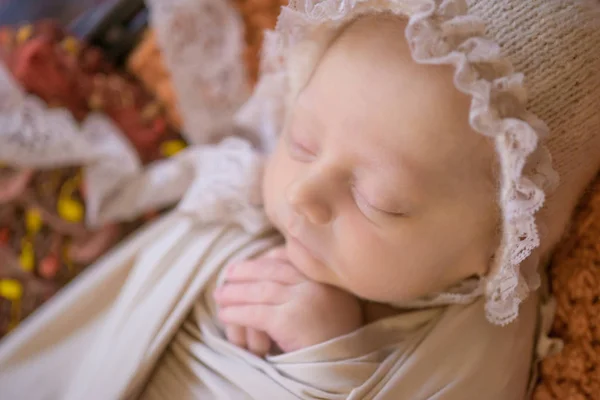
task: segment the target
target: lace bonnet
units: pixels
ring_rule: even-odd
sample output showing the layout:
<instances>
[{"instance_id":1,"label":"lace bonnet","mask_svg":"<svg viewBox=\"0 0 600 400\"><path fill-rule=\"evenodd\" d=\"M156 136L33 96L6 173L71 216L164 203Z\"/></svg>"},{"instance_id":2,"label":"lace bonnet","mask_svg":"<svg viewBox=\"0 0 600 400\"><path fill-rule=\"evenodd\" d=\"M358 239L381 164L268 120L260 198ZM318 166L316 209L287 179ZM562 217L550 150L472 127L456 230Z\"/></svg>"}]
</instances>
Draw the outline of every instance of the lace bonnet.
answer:
<instances>
[{"instance_id":1,"label":"lace bonnet","mask_svg":"<svg viewBox=\"0 0 600 400\"><path fill-rule=\"evenodd\" d=\"M597 1L530 0L329 0L291 0L289 6L283 8L275 31L266 33L260 80L253 96L238 113L238 122L260 132L266 147L272 146L283 122L287 105L307 80L338 30L361 14L387 12L408 18L406 37L415 61L424 64L448 64L455 67L454 80L457 89L472 96L469 120L475 131L494 139L501 171L498 199L503 218L501 242L490 272L477 295L486 293L486 315L492 323L507 324L518 316L519 305L539 284L538 272L539 256L547 253L560 237L581 192L600 167L600 5Z\"/></svg>"}]
</instances>

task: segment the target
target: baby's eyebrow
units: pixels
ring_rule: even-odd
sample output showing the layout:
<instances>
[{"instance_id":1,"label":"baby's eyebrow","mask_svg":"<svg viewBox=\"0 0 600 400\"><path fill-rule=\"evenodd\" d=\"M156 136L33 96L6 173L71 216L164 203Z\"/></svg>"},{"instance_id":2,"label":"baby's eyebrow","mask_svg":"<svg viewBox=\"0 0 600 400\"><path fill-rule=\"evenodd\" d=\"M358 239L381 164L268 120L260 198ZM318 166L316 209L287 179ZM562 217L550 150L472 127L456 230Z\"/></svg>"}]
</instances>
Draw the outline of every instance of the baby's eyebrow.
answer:
<instances>
[{"instance_id":1,"label":"baby's eyebrow","mask_svg":"<svg viewBox=\"0 0 600 400\"><path fill-rule=\"evenodd\" d=\"M310 95L300 96L294 105L293 109L292 116L304 120L301 122L312 125L316 129L321 129L326 125L325 121L331 118L330 112L328 109L330 104L324 102L322 98L315 98L315 96L312 92Z\"/></svg>"},{"instance_id":2,"label":"baby's eyebrow","mask_svg":"<svg viewBox=\"0 0 600 400\"><path fill-rule=\"evenodd\" d=\"M426 179L424 176L425 172L420 168L412 166L412 163L403 157L379 157L362 157L361 163L363 167L359 167L358 178L369 182L371 186L379 192L402 195L399 187L419 189L423 184Z\"/></svg>"},{"instance_id":3,"label":"baby's eyebrow","mask_svg":"<svg viewBox=\"0 0 600 400\"><path fill-rule=\"evenodd\" d=\"M372 154L362 153L366 149L362 148L357 149L358 155L364 154L364 157L360 157L367 168L377 175L385 177L387 181L392 177L401 176L394 180L402 180L408 177L412 180L416 177L421 177L427 173L427 169L414 160L410 155L392 151L389 147L375 145L374 150Z\"/></svg>"},{"instance_id":4,"label":"baby's eyebrow","mask_svg":"<svg viewBox=\"0 0 600 400\"><path fill-rule=\"evenodd\" d=\"M292 114L292 124L301 124L313 128L318 128L322 126L320 119L307 107L300 105L302 104L297 104Z\"/></svg>"}]
</instances>

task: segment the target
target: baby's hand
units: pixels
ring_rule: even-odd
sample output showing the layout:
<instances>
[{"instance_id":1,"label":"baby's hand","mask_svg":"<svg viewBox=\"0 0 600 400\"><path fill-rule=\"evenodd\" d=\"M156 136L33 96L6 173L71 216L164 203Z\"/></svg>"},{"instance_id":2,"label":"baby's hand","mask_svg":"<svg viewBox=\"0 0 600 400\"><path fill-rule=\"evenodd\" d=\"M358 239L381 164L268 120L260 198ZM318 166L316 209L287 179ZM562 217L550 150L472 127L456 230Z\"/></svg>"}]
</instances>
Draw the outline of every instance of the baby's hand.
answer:
<instances>
[{"instance_id":1,"label":"baby's hand","mask_svg":"<svg viewBox=\"0 0 600 400\"><path fill-rule=\"evenodd\" d=\"M361 303L355 296L334 287L311 281L298 271L285 257L285 250L279 249L276 253L266 257L241 263L229 268L224 285L216 291L215 298L220 308L219 319L231 329L244 329L235 327L246 327L246 333L252 332L252 335L260 335L262 331L275 342L283 352L289 352L320 343L351 332L363 325Z\"/></svg>"},{"instance_id":2,"label":"baby's hand","mask_svg":"<svg viewBox=\"0 0 600 400\"><path fill-rule=\"evenodd\" d=\"M228 341L237 346L243 348L260 357L265 357L270 350L272 343L271 339L265 332L232 324L228 324L225 328L225 333Z\"/></svg>"}]
</instances>

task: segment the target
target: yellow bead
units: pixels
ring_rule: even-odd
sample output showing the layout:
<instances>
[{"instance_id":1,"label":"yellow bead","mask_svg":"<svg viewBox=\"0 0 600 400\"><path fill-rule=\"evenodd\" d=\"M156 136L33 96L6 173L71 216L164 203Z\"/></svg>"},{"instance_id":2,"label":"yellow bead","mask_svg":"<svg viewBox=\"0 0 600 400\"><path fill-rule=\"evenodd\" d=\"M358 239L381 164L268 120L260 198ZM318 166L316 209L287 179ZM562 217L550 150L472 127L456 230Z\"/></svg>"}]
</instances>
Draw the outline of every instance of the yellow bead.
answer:
<instances>
[{"instance_id":1,"label":"yellow bead","mask_svg":"<svg viewBox=\"0 0 600 400\"><path fill-rule=\"evenodd\" d=\"M184 141L175 139L176 140L170 140L163 142L160 146L160 151L162 155L166 157L170 157L176 154L180 151L184 149L186 145Z\"/></svg>"},{"instance_id":2,"label":"yellow bead","mask_svg":"<svg viewBox=\"0 0 600 400\"><path fill-rule=\"evenodd\" d=\"M16 36L16 40L19 44L24 42L30 38L32 36L33 32L33 26L31 25L24 25L18 29Z\"/></svg>"},{"instance_id":3,"label":"yellow bead","mask_svg":"<svg viewBox=\"0 0 600 400\"><path fill-rule=\"evenodd\" d=\"M12 279L4 279L0 281L0 296L12 301L15 301L21 299L23 295L23 289L22 285L19 281Z\"/></svg>"},{"instance_id":4,"label":"yellow bead","mask_svg":"<svg viewBox=\"0 0 600 400\"><path fill-rule=\"evenodd\" d=\"M25 239L22 243L21 252L19 256L19 262L23 270L30 272L34 271L35 263L35 254L33 244L29 241Z\"/></svg>"},{"instance_id":5,"label":"yellow bead","mask_svg":"<svg viewBox=\"0 0 600 400\"><path fill-rule=\"evenodd\" d=\"M43 221L41 214L38 209L32 208L33 209L28 209L25 216L26 226L28 233L33 234L38 233L42 227Z\"/></svg>"},{"instance_id":6,"label":"yellow bead","mask_svg":"<svg viewBox=\"0 0 600 400\"><path fill-rule=\"evenodd\" d=\"M79 50L79 43L77 39L73 37L69 36L64 39L61 43L62 47L68 52L74 55L78 54Z\"/></svg>"},{"instance_id":7,"label":"yellow bead","mask_svg":"<svg viewBox=\"0 0 600 400\"><path fill-rule=\"evenodd\" d=\"M57 211L60 217L65 220L69 222L82 222L84 215L84 209L83 205L79 202L69 197L60 197L58 201L57 207Z\"/></svg>"}]
</instances>

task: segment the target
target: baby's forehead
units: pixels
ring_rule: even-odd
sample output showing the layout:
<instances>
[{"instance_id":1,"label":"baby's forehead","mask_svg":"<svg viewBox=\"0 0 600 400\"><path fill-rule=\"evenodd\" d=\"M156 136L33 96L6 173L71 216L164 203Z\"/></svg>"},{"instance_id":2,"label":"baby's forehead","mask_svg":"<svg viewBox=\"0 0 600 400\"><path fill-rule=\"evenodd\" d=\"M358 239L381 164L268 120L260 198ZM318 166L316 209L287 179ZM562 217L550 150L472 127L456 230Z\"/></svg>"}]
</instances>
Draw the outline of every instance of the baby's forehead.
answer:
<instances>
[{"instance_id":1,"label":"baby's forehead","mask_svg":"<svg viewBox=\"0 0 600 400\"><path fill-rule=\"evenodd\" d=\"M399 18L363 17L345 29L325 53L307 86L299 98L300 105L315 114L316 118L360 145L364 152L393 153L409 150L414 157L426 160L460 159L470 154L469 148L482 143L482 137L471 130L468 119L470 103L469 96L459 92L454 86L451 67L420 65L414 62L404 36L405 22Z\"/></svg>"}]
</instances>

